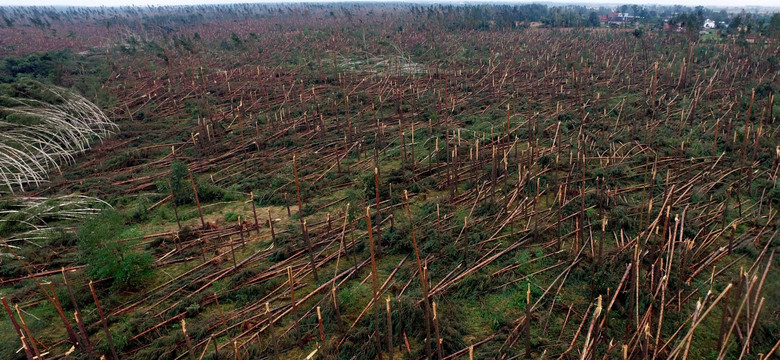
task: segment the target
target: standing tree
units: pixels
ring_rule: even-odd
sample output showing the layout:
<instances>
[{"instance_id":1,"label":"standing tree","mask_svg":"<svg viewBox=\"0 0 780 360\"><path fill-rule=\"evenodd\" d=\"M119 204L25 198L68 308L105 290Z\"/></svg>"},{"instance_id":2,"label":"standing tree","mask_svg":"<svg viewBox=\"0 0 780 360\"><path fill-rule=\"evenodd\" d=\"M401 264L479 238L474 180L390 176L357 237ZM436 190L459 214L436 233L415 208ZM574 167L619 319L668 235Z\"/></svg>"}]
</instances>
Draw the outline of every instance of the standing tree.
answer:
<instances>
[{"instance_id":1,"label":"standing tree","mask_svg":"<svg viewBox=\"0 0 780 360\"><path fill-rule=\"evenodd\" d=\"M600 25L600 18L597 12L591 11L588 18L588 25L594 27L599 27Z\"/></svg>"},{"instance_id":2,"label":"standing tree","mask_svg":"<svg viewBox=\"0 0 780 360\"><path fill-rule=\"evenodd\" d=\"M771 17L769 21L768 27L768 31L767 32L770 37L776 38L780 38L780 13L774 13Z\"/></svg>"}]
</instances>

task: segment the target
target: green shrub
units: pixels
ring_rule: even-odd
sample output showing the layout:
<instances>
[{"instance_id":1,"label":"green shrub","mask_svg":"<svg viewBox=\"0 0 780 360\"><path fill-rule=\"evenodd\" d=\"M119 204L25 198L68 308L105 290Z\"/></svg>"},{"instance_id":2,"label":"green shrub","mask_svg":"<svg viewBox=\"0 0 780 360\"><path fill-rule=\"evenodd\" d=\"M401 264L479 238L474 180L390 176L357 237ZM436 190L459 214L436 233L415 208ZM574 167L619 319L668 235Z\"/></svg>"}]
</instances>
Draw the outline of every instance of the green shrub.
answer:
<instances>
[{"instance_id":1,"label":"green shrub","mask_svg":"<svg viewBox=\"0 0 780 360\"><path fill-rule=\"evenodd\" d=\"M224 214L224 218L226 222L236 222L241 215L233 212L227 212Z\"/></svg>"},{"instance_id":2,"label":"green shrub","mask_svg":"<svg viewBox=\"0 0 780 360\"><path fill-rule=\"evenodd\" d=\"M174 161L171 165L171 171L169 176L170 186L175 198L176 203L180 205L190 203L194 203L194 195L192 191L191 185L189 182L187 165L179 161Z\"/></svg>"},{"instance_id":3,"label":"green shrub","mask_svg":"<svg viewBox=\"0 0 780 360\"><path fill-rule=\"evenodd\" d=\"M78 244L79 254L83 262L87 264L87 272L89 276L97 278L108 278L113 277L113 286L121 288L136 288L152 276L153 257L147 253L131 251L126 243L122 242L119 236L124 230L126 220L124 216L115 210L111 209L102 211L99 215L84 221L78 231Z\"/></svg>"},{"instance_id":4,"label":"green shrub","mask_svg":"<svg viewBox=\"0 0 780 360\"><path fill-rule=\"evenodd\" d=\"M224 200L226 194L225 190L219 187L204 179L196 180L196 184L198 193L198 200L202 203L206 203Z\"/></svg>"}]
</instances>

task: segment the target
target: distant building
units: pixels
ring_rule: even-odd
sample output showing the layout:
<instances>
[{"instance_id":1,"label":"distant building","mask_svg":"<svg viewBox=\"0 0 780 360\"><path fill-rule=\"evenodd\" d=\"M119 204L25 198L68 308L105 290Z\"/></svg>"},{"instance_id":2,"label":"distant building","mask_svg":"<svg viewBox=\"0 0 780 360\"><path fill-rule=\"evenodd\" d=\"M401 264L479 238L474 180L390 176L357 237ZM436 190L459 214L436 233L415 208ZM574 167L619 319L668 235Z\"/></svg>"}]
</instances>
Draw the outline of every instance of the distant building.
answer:
<instances>
[{"instance_id":1,"label":"distant building","mask_svg":"<svg viewBox=\"0 0 780 360\"><path fill-rule=\"evenodd\" d=\"M666 21L663 25L663 30L669 32L673 32L682 33L686 31L686 29L683 23L679 21L676 25L674 24L670 24Z\"/></svg>"},{"instance_id":2,"label":"distant building","mask_svg":"<svg viewBox=\"0 0 780 360\"><path fill-rule=\"evenodd\" d=\"M629 27L634 25L640 17L638 16L633 16L627 13L620 13L614 12L602 17L601 16L601 20L611 27Z\"/></svg>"},{"instance_id":3,"label":"distant building","mask_svg":"<svg viewBox=\"0 0 780 360\"><path fill-rule=\"evenodd\" d=\"M716 27L716 23L715 21L710 19L706 19L704 22L703 27L705 29L715 29Z\"/></svg>"}]
</instances>

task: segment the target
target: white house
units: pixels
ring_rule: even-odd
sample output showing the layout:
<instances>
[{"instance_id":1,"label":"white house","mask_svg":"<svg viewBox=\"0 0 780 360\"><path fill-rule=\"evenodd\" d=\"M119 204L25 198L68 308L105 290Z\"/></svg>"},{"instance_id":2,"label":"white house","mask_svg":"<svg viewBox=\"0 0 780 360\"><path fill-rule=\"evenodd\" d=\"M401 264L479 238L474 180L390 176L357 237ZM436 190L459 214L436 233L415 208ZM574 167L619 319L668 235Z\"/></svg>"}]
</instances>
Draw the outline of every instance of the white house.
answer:
<instances>
[{"instance_id":1,"label":"white house","mask_svg":"<svg viewBox=\"0 0 780 360\"><path fill-rule=\"evenodd\" d=\"M703 27L705 29L712 29L716 28L716 24L714 20L708 19L707 18L704 22Z\"/></svg>"}]
</instances>

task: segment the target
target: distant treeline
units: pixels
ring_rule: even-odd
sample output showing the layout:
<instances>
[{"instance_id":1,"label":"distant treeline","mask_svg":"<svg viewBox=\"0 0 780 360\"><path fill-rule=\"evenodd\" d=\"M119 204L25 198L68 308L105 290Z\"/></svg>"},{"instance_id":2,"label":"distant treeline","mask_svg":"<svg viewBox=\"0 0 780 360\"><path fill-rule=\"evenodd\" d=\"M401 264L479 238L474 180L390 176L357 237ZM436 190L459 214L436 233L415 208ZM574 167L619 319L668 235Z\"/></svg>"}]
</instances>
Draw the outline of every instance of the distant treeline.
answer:
<instances>
[{"instance_id":1,"label":"distant treeline","mask_svg":"<svg viewBox=\"0 0 780 360\"><path fill-rule=\"evenodd\" d=\"M399 27L410 24L401 22L410 20L408 16L401 18L398 14L411 14L415 25L422 27L435 26L449 30L503 30L533 26L556 27L596 27L604 25L603 18L617 13L630 15L638 23L647 27L660 28L666 23L674 24L695 22L699 28L705 19L711 19L720 27L725 28L735 21L750 31L766 33L780 32L780 14L745 10L730 13L725 10L704 7L623 5L614 7L556 6L537 4L512 5L498 4L463 5L376 3L369 4L351 3L314 4L246 4L146 7L0 7L0 29L18 26L36 27L45 30L58 23L64 24L87 23L104 26L108 29L114 26L134 27L171 33L184 26L200 24L219 19L267 19L278 23L279 27L296 26L298 22L285 22L285 19L307 19L306 26L317 27L317 22L325 24L334 21L361 22L368 17L381 19L387 22L397 22Z\"/></svg>"}]
</instances>

